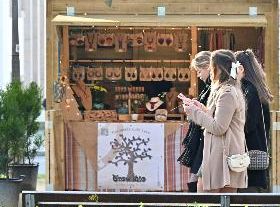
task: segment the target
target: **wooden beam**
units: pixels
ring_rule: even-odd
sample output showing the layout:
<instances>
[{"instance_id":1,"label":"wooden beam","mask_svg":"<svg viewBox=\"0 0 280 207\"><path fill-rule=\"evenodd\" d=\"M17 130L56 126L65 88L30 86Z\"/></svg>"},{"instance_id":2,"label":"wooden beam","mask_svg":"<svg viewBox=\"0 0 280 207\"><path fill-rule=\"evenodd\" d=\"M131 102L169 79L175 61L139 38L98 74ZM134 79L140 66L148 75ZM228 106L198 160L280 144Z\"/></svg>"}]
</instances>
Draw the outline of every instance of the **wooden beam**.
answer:
<instances>
[{"instance_id":1,"label":"wooden beam","mask_svg":"<svg viewBox=\"0 0 280 207\"><path fill-rule=\"evenodd\" d=\"M264 15L259 15L256 17L251 17L247 15L167 15L163 17L159 17L155 15L112 15L72 16L58 15L52 20L53 24L58 25L81 26L100 26L109 27L113 26L126 27L163 27L176 27L199 26L207 26L226 27L230 25L232 27L264 27L268 24Z\"/></svg>"},{"instance_id":2,"label":"wooden beam","mask_svg":"<svg viewBox=\"0 0 280 207\"><path fill-rule=\"evenodd\" d=\"M193 97L197 97L198 95L198 84L197 75L195 70L191 69L191 78L189 91L189 95ZM192 46L191 61L197 53L197 27L192 27L191 30L191 38Z\"/></svg>"},{"instance_id":3,"label":"wooden beam","mask_svg":"<svg viewBox=\"0 0 280 207\"><path fill-rule=\"evenodd\" d=\"M271 148L271 157L272 157L271 161L270 178L270 185L272 192L274 187L277 186L277 148L276 150L277 142L277 130L278 126L277 117L277 111L272 111L271 114L272 131L271 135L272 135L270 140L271 140L270 144Z\"/></svg>"},{"instance_id":4,"label":"wooden beam","mask_svg":"<svg viewBox=\"0 0 280 207\"><path fill-rule=\"evenodd\" d=\"M62 45L61 62L61 76L67 76L68 78L69 72L69 31L68 26L63 26L62 31Z\"/></svg>"}]
</instances>

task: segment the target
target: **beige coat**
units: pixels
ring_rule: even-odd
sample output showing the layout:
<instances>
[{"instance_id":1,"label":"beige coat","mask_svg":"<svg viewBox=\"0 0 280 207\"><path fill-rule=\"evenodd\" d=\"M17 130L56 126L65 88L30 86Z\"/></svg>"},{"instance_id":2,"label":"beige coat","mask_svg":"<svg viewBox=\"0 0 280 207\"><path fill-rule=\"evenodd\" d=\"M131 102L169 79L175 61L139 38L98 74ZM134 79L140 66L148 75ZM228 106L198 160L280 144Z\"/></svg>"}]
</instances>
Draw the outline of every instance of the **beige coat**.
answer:
<instances>
[{"instance_id":1,"label":"beige coat","mask_svg":"<svg viewBox=\"0 0 280 207\"><path fill-rule=\"evenodd\" d=\"M203 190L211 190L225 187L242 188L247 188L247 171L238 173L229 170L226 159L227 155L237 154L245 152L245 136L244 132L245 116L245 102L241 90L234 86L227 84L222 84L219 88L212 90L207 105L208 111L206 113L196 108L191 109L189 117L191 120L205 128L204 135L204 145L202 167L202 178Z\"/></svg>"}]
</instances>

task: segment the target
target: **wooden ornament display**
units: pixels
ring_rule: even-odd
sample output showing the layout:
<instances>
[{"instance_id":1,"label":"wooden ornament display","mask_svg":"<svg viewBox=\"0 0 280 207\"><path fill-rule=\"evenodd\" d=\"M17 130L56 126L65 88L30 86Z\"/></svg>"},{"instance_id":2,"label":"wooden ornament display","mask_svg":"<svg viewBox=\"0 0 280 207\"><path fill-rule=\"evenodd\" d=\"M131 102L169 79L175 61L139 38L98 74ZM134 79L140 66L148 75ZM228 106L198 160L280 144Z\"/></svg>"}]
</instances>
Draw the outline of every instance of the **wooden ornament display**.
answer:
<instances>
[{"instance_id":1,"label":"wooden ornament display","mask_svg":"<svg viewBox=\"0 0 280 207\"><path fill-rule=\"evenodd\" d=\"M97 50L97 34L93 32L87 32L85 38L85 51L88 52L92 52Z\"/></svg>"},{"instance_id":2,"label":"wooden ornament display","mask_svg":"<svg viewBox=\"0 0 280 207\"><path fill-rule=\"evenodd\" d=\"M167 46L169 47L173 45L173 34L166 34L158 33L157 36L157 45L160 46Z\"/></svg>"},{"instance_id":3,"label":"wooden ornament display","mask_svg":"<svg viewBox=\"0 0 280 207\"><path fill-rule=\"evenodd\" d=\"M164 70L164 80L167 81L176 81L177 77L177 72L176 68L169 68L165 67Z\"/></svg>"},{"instance_id":4,"label":"wooden ornament display","mask_svg":"<svg viewBox=\"0 0 280 207\"><path fill-rule=\"evenodd\" d=\"M115 67L109 67L107 68L106 69L106 79L111 80L121 80L122 78L122 72L121 68Z\"/></svg>"},{"instance_id":5,"label":"wooden ornament display","mask_svg":"<svg viewBox=\"0 0 280 207\"><path fill-rule=\"evenodd\" d=\"M152 68L150 68L140 67L140 81L151 81L152 79Z\"/></svg>"},{"instance_id":6,"label":"wooden ornament display","mask_svg":"<svg viewBox=\"0 0 280 207\"><path fill-rule=\"evenodd\" d=\"M154 52L156 51L157 41L157 37L156 32L155 32L149 31L151 32L145 32L144 37L144 47L145 51L150 52Z\"/></svg>"},{"instance_id":7,"label":"wooden ornament display","mask_svg":"<svg viewBox=\"0 0 280 207\"><path fill-rule=\"evenodd\" d=\"M152 81L162 81L163 79L163 68L154 68L150 69L152 70Z\"/></svg>"},{"instance_id":8,"label":"wooden ornament display","mask_svg":"<svg viewBox=\"0 0 280 207\"><path fill-rule=\"evenodd\" d=\"M127 50L127 34L123 33L119 33L115 35L115 51L118 52L126 52Z\"/></svg>"},{"instance_id":9,"label":"wooden ornament display","mask_svg":"<svg viewBox=\"0 0 280 207\"><path fill-rule=\"evenodd\" d=\"M74 67L72 71L72 80L76 82L79 80L85 80L85 68L82 66L78 67Z\"/></svg>"},{"instance_id":10,"label":"wooden ornament display","mask_svg":"<svg viewBox=\"0 0 280 207\"><path fill-rule=\"evenodd\" d=\"M182 82L186 82L190 81L190 69L188 68L178 68L178 74L177 72L178 76L178 81Z\"/></svg>"},{"instance_id":11,"label":"wooden ornament display","mask_svg":"<svg viewBox=\"0 0 280 207\"><path fill-rule=\"evenodd\" d=\"M92 81L99 80L103 80L103 69L102 67L92 68L88 67L86 70L87 80Z\"/></svg>"},{"instance_id":12,"label":"wooden ornament display","mask_svg":"<svg viewBox=\"0 0 280 207\"><path fill-rule=\"evenodd\" d=\"M125 67L125 80L128 81L136 81L138 77L137 74L138 74L137 72L137 68L135 67Z\"/></svg>"},{"instance_id":13,"label":"wooden ornament display","mask_svg":"<svg viewBox=\"0 0 280 207\"><path fill-rule=\"evenodd\" d=\"M113 34L103 34L99 33L98 35L97 42L98 45L104 47L110 47L114 45L115 43L115 35Z\"/></svg>"},{"instance_id":14,"label":"wooden ornament display","mask_svg":"<svg viewBox=\"0 0 280 207\"><path fill-rule=\"evenodd\" d=\"M185 52L187 49L188 33L184 31L179 31L174 34L174 47L177 52Z\"/></svg>"},{"instance_id":15,"label":"wooden ornament display","mask_svg":"<svg viewBox=\"0 0 280 207\"><path fill-rule=\"evenodd\" d=\"M76 35L76 38L77 46L85 46L85 36L81 33L80 33Z\"/></svg>"}]
</instances>

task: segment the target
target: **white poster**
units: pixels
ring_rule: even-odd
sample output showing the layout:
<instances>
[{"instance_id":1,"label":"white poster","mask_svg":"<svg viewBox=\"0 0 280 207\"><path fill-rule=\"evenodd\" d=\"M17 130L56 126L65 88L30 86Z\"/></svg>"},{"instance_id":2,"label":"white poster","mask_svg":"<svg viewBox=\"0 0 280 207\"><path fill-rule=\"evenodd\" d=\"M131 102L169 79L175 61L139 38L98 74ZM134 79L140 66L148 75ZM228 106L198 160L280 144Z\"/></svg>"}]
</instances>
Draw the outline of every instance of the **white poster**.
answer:
<instances>
[{"instance_id":1,"label":"white poster","mask_svg":"<svg viewBox=\"0 0 280 207\"><path fill-rule=\"evenodd\" d=\"M156 123L98 123L98 174L98 187L100 190L105 189L132 189L140 191L153 190L153 191L160 190L164 190L164 124Z\"/></svg>"}]
</instances>

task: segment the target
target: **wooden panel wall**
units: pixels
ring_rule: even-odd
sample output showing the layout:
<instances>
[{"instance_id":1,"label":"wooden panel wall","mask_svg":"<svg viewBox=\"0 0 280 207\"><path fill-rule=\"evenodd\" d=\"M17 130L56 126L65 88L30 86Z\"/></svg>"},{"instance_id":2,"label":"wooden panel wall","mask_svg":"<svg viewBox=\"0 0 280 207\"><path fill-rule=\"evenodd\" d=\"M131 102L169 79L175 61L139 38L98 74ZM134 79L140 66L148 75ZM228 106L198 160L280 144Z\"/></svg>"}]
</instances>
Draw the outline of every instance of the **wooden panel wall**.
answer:
<instances>
[{"instance_id":1,"label":"wooden panel wall","mask_svg":"<svg viewBox=\"0 0 280 207\"><path fill-rule=\"evenodd\" d=\"M60 110L47 110L46 113L46 139L45 143L46 153L46 170L47 168L46 177L46 186L51 189L58 190L65 190L65 162L64 139L64 124L62 114Z\"/></svg>"},{"instance_id":2,"label":"wooden panel wall","mask_svg":"<svg viewBox=\"0 0 280 207\"><path fill-rule=\"evenodd\" d=\"M270 142L271 150L270 155L271 153L270 173L270 183L271 191L274 192L280 192L280 166L279 162L280 152L280 111L273 111L271 112L271 116L272 126L271 124L272 130Z\"/></svg>"}]
</instances>

